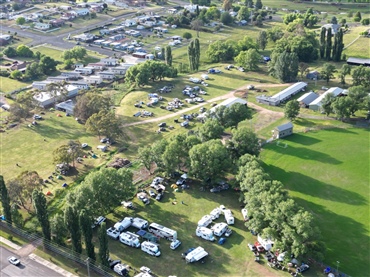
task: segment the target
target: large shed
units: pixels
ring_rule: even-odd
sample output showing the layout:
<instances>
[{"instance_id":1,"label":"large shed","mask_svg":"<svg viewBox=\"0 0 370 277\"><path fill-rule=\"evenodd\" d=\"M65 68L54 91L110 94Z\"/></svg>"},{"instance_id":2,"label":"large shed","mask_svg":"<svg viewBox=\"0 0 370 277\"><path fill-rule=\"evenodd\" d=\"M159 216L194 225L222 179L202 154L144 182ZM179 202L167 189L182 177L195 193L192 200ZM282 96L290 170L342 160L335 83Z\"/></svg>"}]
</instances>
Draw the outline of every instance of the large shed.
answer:
<instances>
[{"instance_id":1,"label":"large shed","mask_svg":"<svg viewBox=\"0 0 370 277\"><path fill-rule=\"evenodd\" d=\"M279 139L290 135L293 134L293 124L290 122L287 123L276 127L275 128L273 131L273 139Z\"/></svg>"},{"instance_id":2,"label":"large shed","mask_svg":"<svg viewBox=\"0 0 370 277\"><path fill-rule=\"evenodd\" d=\"M341 88L337 87L332 87L326 91L321 95L310 103L309 105L309 109L316 111L318 111L321 109L322 103L321 103L323 99L324 99L326 95L330 93L333 94L334 97L336 97L345 91Z\"/></svg>"},{"instance_id":3,"label":"large shed","mask_svg":"<svg viewBox=\"0 0 370 277\"><path fill-rule=\"evenodd\" d=\"M216 112L214 111L218 108L216 107L223 106L229 107L232 106L234 104L239 103L245 105L247 105L247 101L243 99L235 97L231 98L229 98L222 102L218 105L210 109L210 112Z\"/></svg>"},{"instance_id":4,"label":"large shed","mask_svg":"<svg viewBox=\"0 0 370 277\"><path fill-rule=\"evenodd\" d=\"M297 82L289 87L274 95L270 97L265 95L257 96L256 98L259 103L268 104L268 105L277 106L281 103L289 99L294 95L302 91L307 87L307 83L303 82Z\"/></svg>"},{"instance_id":5,"label":"large shed","mask_svg":"<svg viewBox=\"0 0 370 277\"><path fill-rule=\"evenodd\" d=\"M358 58L351 57L347 59L347 64L350 65L360 66L361 65L366 66L370 66L370 59Z\"/></svg>"},{"instance_id":6,"label":"large shed","mask_svg":"<svg viewBox=\"0 0 370 277\"><path fill-rule=\"evenodd\" d=\"M319 97L319 95L312 91L311 91L304 94L296 100L300 103L301 106L308 107L311 102L312 102Z\"/></svg>"}]
</instances>

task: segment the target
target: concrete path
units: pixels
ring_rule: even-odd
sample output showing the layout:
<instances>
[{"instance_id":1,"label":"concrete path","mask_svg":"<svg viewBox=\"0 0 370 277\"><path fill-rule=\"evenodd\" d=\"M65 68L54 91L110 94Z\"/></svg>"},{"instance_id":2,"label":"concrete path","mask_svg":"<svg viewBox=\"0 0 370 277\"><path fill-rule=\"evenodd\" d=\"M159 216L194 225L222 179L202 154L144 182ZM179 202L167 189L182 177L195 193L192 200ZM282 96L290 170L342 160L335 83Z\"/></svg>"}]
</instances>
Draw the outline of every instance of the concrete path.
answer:
<instances>
[{"instance_id":1,"label":"concrete path","mask_svg":"<svg viewBox=\"0 0 370 277\"><path fill-rule=\"evenodd\" d=\"M39 245L42 243L42 239L39 239L33 242L22 247L0 236L0 242L16 250L16 254L22 257L27 257L27 256L31 259L44 266L64 276L69 277L79 277L75 275L46 260L32 253L37 247Z\"/></svg>"}]
</instances>

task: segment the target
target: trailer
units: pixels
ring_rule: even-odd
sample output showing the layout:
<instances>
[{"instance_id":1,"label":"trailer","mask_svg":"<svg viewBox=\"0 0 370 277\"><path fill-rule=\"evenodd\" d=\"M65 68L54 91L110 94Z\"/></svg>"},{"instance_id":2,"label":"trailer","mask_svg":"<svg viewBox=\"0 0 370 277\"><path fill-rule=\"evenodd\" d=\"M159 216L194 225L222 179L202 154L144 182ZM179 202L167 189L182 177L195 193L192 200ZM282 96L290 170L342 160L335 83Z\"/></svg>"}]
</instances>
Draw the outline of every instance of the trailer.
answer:
<instances>
[{"instance_id":1,"label":"trailer","mask_svg":"<svg viewBox=\"0 0 370 277\"><path fill-rule=\"evenodd\" d=\"M121 233L119 237L119 241L122 243L132 247L139 248L140 246L140 242L137 236L134 235L126 232L127 233L123 232L125 233Z\"/></svg>"},{"instance_id":2,"label":"trailer","mask_svg":"<svg viewBox=\"0 0 370 277\"><path fill-rule=\"evenodd\" d=\"M113 227L109 227L111 228L108 228L106 232L108 236L112 238L117 240L119 238L120 232L116 229Z\"/></svg>"},{"instance_id":3,"label":"trailer","mask_svg":"<svg viewBox=\"0 0 370 277\"><path fill-rule=\"evenodd\" d=\"M234 224L234 216L232 214L231 210L227 209L223 211L225 212L224 213L225 219L227 223L227 224L231 225Z\"/></svg>"},{"instance_id":4,"label":"trailer","mask_svg":"<svg viewBox=\"0 0 370 277\"><path fill-rule=\"evenodd\" d=\"M191 263L196 262L202 259L208 255L208 254L202 247L198 247L186 255L185 259L187 263Z\"/></svg>"},{"instance_id":5,"label":"trailer","mask_svg":"<svg viewBox=\"0 0 370 277\"><path fill-rule=\"evenodd\" d=\"M138 229L144 229L148 227L148 221L147 221L143 219L139 218L135 217L137 218L133 218L132 222L132 226Z\"/></svg>"},{"instance_id":6,"label":"trailer","mask_svg":"<svg viewBox=\"0 0 370 277\"><path fill-rule=\"evenodd\" d=\"M245 208L241 210L241 211L244 221L248 221L249 219L248 214L248 210Z\"/></svg>"},{"instance_id":7,"label":"trailer","mask_svg":"<svg viewBox=\"0 0 370 277\"><path fill-rule=\"evenodd\" d=\"M133 221L132 217L125 217L125 218L118 222L114 225L114 228L120 232L122 232L126 229L132 225L132 219Z\"/></svg>"},{"instance_id":8,"label":"trailer","mask_svg":"<svg viewBox=\"0 0 370 277\"><path fill-rule=\"evenodd\" d=\"M206 215L202 217L198 222L198 226L201 227L206 227L212 223L212 219L210 215Z\"/></svg>"},{"instance_id":9,"label":"trailer","mask_svg":"<svg viewBox=\"0 0 370 277\"><path fill-rule=\"evenodd\" d=\"M228 229L228 225L226 223L222 222L223 223L217 223L213 226L212 226L211 230L213 231L214 235L218 236L222 236L227 230Z\"/></svg>"},{"instance_id":10,"label":"trailer","mask_svg":"<svg viewBox=\"0 0 370 277\"><path fill-rule=\"evenodd\" d=\"M196 231L196 235L206 240L213 241L215 240L215 238L211 229L204 227L197 227Z\"/></svg>"},{"instance_id":11,"label":"trailer","mask_svg":"<svg viewBox=\"0 0 370 277\"><path fill-rule=\"evenodd\" d=\"M210 215L212 219L213 220L217 219L217 217L218 219L221 213L221 211L218 207L216 208L215 209L211 211Z\"/></svg>"},{"instance_id":12,"label":"trailer","mask_svg":"<svg viewBox=\"0 0 370 277\"><path fill-rule=\"evenodd\" d=\"M113 269L118 275L123 276L128 276L129 268L129 266L124 264L119 263L115 265Z\"/></svg>"},{"instance_id":13,"label":"trailer","mask_svg":"<svg viewBox=\"0 0 370 277\"><path fill-rule=\"evenodd\" d=\"M159 257L161 253L158 246L155 244L151 242L146 241L141 244L141 249L142 251L154 256Z\"/></svg>"}]
</instances>

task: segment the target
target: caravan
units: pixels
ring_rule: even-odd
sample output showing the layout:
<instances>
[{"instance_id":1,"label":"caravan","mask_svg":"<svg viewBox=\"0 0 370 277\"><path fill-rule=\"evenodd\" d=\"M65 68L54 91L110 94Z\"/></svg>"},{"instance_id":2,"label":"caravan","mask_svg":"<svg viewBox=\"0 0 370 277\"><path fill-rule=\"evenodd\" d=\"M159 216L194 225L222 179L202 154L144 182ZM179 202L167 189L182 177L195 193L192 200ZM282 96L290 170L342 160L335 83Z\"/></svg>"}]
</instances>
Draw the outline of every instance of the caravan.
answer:
<instances>
[{"instance_id":1,"label":"caravan","mask_svg":"<svg viewBox=\"0 0 370 277\"><path fill-rule=\"evenodd\" d=\"M215 240L215 238L211 229L204 227L197 227L196 231L196 235L206 240L213 241Z\"/></svg>"},{"instance_id":2,"label":"caravan","mask_svg":"<svg viewBox=\"0 0 370 277\"><path fill-rule=\"evenodd\" d=\"M206 215L202 217L201 220L198 221L198 227L206 227L212 223L212 219L210 215Z\"/></svg>"},{"instance_id":3,"label":"caravan","mask_svg":"<svg viewBox=\"0 0 370 277\"><path fill-rule=\"evenodd\" d=\"M185 259L187 263L190 263L198 261L202 259L208 255L208 254L202 247L198 247L186 255Z\"/></svg>"},{"instance_id":4,"label":"caravan","mask_svg":"<svg viewBox=\"0 0 370 277\"><path fill-rule=\"evenodd\" d=\"M227 209L228 210L224 210L224 213L225 219L227 223L227 224L231 225L234 224L234 218L232 214L231 210Z\"/></svg>"},{"instance_id":5,"label":"caravan","mask_svg":"<svg viewBox=\"0 0 370 277\"><path fill-rule=\"evenodd\" d=\"M157 257L160 256L161 253L158 246L152 242L146 241L141 244L141 250L149 254Z\"/></svg>"},{"instance_id":6,"label":"caravan","mask_svg":"<svg viewBox=\"0 0 370 277\"><path fill-rule=\"evenodd\" d=\"M148 221L145 220L140 218L134 218L132 221L132 226L138 229L144 229L148 227Z\"/></svg>"},{"instance_id":7,"label":"caravan","mask_svg":"<svg viewBox=\"0 0 370 277\"><path fill-rule=\"evenodd\" d=\"M222 236L227 230L228 229L228 225L227 224L222 222L223 223L217 223L213 226L212 226L211 230L213 231L214 235L218 236Z\"/></svg>"},{"instance_id":8,"label":"caravan","mask_svg":"<svg viewBox=\"0 0 370 277\"><path fill-rule=\"evenodd\" d=\"M151 223L148 228L148 231L156 235L157 236L164 238L168 240L173 241L177 240L177 232L173 230L163 226L156 223Z\"/></svg>"},{"instance_id":9,"label":"caravan","mask_svg":"<svg viewBox=\"0 0 370 277\"><path fill-rule=\"evenodd\" d=\"M220 208L215 208L215 209L211 211L210 215L212 219L213 220L218 219L221 213L221 212Z\"/></svg>"},{"instance_id":10,"label":"caravan","mask_svg":"<svg viewBox=\"0 0 370 277\"><path fill-rule=\"evenodd\" d=\"M273 246L274 242L271 239L267 238L269 239L264 239L258 235L257 238L257 240L263 248L267 251L271 250Z\"/></svg>"},{"instance_id":11,"label":"caravan","mask_svg":"<svg viewBox=\"0 0 370 277\"><path fill-rule=\"evenodd\" d=\"M129 271L129 266L124 264L119 263L115 265L113 269L118 275L123 276L127 276Z\"/></svg>"},{"instance_id":12,"label":"caravan","mask_svg":"<svg viewBox=\"0 0 370 277\"><path fill-rule=\"evenodd\" d=\"M129 246L138 248L140 247L140 243L138 238L139 237L131 233L121 233L119 237L120 242Z\"/></svg>"},{"instance_id":13,"label":"caravan","mask_svg":"<svg viewBox=\"0 0 370 277\"><path fill-rule=\"evenodd\" d=\"M109 227L111 228L108 228L106 232L108 236L112 238L117 240L120 234L120 232L116 229L113 227Z\"/></svg>"},{"instance_id":14,"label":"caravan","mask_svg":"<svg viewBox=\"0 0 370 277\"><path fill-rule=\"evenodd\" d=\"M114 225L114 229L119 230L117 231L122 232L126 229L131 226L132 222L132 217L125 217L125 218L118 222Z\"/></svg>"}]
</instances>

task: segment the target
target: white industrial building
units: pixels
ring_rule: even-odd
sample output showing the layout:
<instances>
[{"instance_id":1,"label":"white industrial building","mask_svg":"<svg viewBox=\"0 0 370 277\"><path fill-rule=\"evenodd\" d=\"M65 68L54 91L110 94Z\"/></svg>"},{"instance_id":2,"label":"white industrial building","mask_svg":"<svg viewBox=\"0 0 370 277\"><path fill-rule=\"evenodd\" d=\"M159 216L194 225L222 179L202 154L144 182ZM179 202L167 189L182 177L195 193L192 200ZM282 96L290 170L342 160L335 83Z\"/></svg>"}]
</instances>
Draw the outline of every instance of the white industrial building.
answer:
<instances>
[{"instance_id":1,"label":"white industrial building","mask_svg":"<svg viewBox=\"0 0 370 277\"><path fill-rule=\"evenodd\" d=\"M44 108L51 105L55 102L61 99L62 97L60 92L57 92L57 96L52 96L49 92L45 92L43 91L33 96L36 101L38 101L40 106ZM67 92L65 97L67 98L71 98L77 96L78 92L78 87L71 85L66 85L65 88L66 92Z\"/></svg>"},{"instance_id":2,"label":"white industrial building","mask_svg":"<svg viewBox=\"0 0 370 277\"><path fill-rule=\"evenodd\" d=\"M241 103L239 104L247 105L247 101L243 99L235 97L231 98L229 98L222 102L216 106L210 109L210 112L215 112L216 108L220 106L224 106L229 107L236 103Z\"/></svg>"},{"instance_id":3,"label":"white industrial building","mask_svg":"<svg viewBox=\"0 0 370 277\"><path fill-rule=\"evenodd\" d=\"M277 106L281 103L289 99L294 95L302 91L307 87L307 83L303 82L298 82L278 93L270 97L271 96L260 95L262 96L257 96L256 98L259 103L268 104L268 105Z\"/></svg>"},{"instance_id":4,"label":"white industrial building","mask_svg":"<svg viewBox=\"0 0 370 277\"><path fill-rule=\"evenodd\" d=\"M324 92L324 93L314 100L309 104L309 109L316 111L318 111L321 109L322 103L321 103L325 96L330 93L335 97L336 97L341 94L345 94L347 93L344 89L337 87L333 87Z\"/></svg>"},{"instance_id":5,"label":"white industrial building","mask_svg":"<svg viewBox=\"0 0 370 277\"><path fill-rule=\"evenodd\" d=\"M319 97L319 95L312 91L311 91L304 94L296 100L300 103L301 106L308 107L311 102L312 102Z\"/></svg>"}]
</instances>

